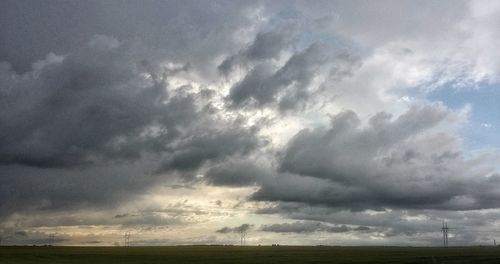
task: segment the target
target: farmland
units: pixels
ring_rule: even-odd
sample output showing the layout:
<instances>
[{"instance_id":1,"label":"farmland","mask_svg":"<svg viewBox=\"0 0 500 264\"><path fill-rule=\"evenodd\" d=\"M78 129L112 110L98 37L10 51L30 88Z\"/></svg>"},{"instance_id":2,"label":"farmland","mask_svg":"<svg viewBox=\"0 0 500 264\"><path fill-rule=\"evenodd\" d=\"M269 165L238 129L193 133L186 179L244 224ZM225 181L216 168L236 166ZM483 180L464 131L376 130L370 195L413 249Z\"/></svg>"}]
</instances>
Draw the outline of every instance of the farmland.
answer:
<instances>
[{"instance_id":1,"label":"farmland","mask_svg":"<svg viewBox=\"0 0 500 264\"><path fill-rule=\"evenodd\" d=\"M369 247L285 246L272 247L266 246L250 246L246 247L226 246L182 246L160 247L57 247L5 246L0 248L0 264L56 263L72 264L89 263L93 264L108 263L132 264L145 263L151 264L162 263L168 264L199 263L240 263L244 264L257 263L285 263L289 264L302 263L429 263L500 263L500 248L490 247L434 248L394 247Z\"/></svg>"}]
</instances>

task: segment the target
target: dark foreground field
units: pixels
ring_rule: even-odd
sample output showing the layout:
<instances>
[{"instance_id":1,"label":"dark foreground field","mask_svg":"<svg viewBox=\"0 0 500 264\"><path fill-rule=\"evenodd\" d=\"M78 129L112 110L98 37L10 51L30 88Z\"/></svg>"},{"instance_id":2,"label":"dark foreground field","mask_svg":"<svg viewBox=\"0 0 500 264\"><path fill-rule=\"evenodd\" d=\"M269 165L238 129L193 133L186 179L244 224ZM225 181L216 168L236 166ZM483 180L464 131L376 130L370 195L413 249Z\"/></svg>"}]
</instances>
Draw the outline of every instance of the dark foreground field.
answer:
<instances>
[{"instance_id":1,"label":"dark foreground field","mask_svg":"<svg viewBox=\"0 0 500 264\"><path fill-rule=\"evenodd\" d=\"M146 263L150 264L163 263L181 264L186 263L204 263L208 264L215 263L283 263L289 264L298 263L453 263L500 263L500 248L488 247L451 248L444 249L440 248L379 247L303 247L291 246L269 247L251 247L211 246L179 246L175 247L0 247L0 263L14 263L18 264L29 263L41 264L46 263L84 263L97 264L104 263L109 264L116 263L125 264Z\"/></svg>"}]
</instances>

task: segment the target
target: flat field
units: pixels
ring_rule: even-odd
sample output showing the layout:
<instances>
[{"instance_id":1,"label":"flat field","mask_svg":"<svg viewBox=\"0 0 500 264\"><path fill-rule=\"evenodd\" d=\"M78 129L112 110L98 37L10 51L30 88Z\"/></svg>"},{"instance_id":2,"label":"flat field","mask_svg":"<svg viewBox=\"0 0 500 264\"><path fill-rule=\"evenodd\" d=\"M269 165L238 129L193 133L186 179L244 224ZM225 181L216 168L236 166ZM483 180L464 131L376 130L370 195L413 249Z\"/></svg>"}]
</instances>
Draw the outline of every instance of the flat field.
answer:
<instances>
[{"instance_id":1,"label":"flat field","mask_svg":"<svg viewBox=\"0 0 500 264\"><path fill-rule=\"evenodd\" d=\"M131 264L146 263L151 264L162 263L169 264L198 263L210 264L221 263L234 264L243 263L247 264L254 263L274 263L278 264L313 263L317 264L322 263L420 263L500 263L500 248L490 247L425 248L405 247L340 247L318 246L280 246L276 247L264 246L250 246L241 248L236 246L182 246L160 247L55 247L5 246L0 248L0 264L48 263L55 264L61 263L68 264L85 263L96 264L107 263Z\"/></svg>"}]
</instances>

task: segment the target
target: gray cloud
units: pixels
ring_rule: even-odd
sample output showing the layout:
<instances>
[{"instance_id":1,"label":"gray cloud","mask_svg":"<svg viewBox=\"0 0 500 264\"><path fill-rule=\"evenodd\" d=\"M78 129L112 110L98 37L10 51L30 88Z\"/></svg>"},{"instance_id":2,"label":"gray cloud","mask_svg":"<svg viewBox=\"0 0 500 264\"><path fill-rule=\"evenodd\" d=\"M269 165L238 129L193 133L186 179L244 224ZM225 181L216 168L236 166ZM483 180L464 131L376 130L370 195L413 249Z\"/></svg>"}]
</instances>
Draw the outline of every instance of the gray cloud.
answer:
<instances>
[{"instance_id":1,"label":"gray cloud","mask_svg":"<svg viewBox=\"0 0 500 264\"><path fill-rule=\"evenodd\" d=\"M314 43L307 48L292 55L284 65L276 69L276 66L266 63L257 64L242 80L234 85L230 90L229 99L234 106L243 106L248 104L260 107L273 103L278 103L280 110L294 109L299 103L304 103L309 96L313 93L309 86L316 75L322 71L326 71L328 75L335 76L339 79L343 76L347 75L357 66L357 58L346 51L339 51L334 48L324 44Z\"/></svg>"},{"instance_id":2,"label":"gray cloud","mask_svg":"<svg viewBox=\"0 0 500 264\"><path fill-rule=\"evenodd\" d=\"M260 32L258 33L253 41L249 46L238 53L227 58L218 66L219 71L224 75L227 75L237 67L248 67L247 63L263 60L277 59L282 51L286 49L294 43L294 35L297 33L290 29L285 29L276 31Z\"/></svg>"},{"instance_id":3,"label":"gray cloud","mask_svg":"<svg viewBox=\"0 0 500 264\"><path fill-rule=\"evenodd\" d=\"M457 145L458 140L454 136L440 132L438 126L455 118L443 107L425 106L415 106L394 120L387 114L380 113L373 116L364 127L354 112L343 112L333 117L331 127L301 131L289 142L282 156L279 169L282 173L272 181L265 182L260 190L252 196L257 200L284 201L326 205L354 210L392 208L430 208L448 210L468 210L486 208L497 208L493 201L500 199L494 190L498 188L493 167L484 158L466 159L461 155Z\"/></svg>"},{"instance_id":4,"label":"gray cloud","mask_svg":"<svg viewBox=\"0 0 500 264\"><path fill-rule=\"evenodd\" d=\"M226 234L229 233L236 233L245 232L253 228L253 225L249 224L242 224L242 225L235 227L224 227L215 231L218 233Z\"/></svg>"},{"instance_id":5,"label":"gray cloud","mask_svg":"<svg viewBox=\"0 0 500 264\"><path fill-rule=\"evenodd\" d=\"M2 237L2 245L48 245L61 244L70 240L70 236L64 234L37 232L21 230L3 230L0 233L0 237Z\"/></svg>"},{"instance_id":6,"label":"gray cloud","mask_svg":"<svg viewBox=\"0 0 500 264\"><path fill-rule=\"evenodd\" d=\"M230 160L213 166L205 173L205 179L211 184L221 186L240 186L259 184L261 181L268 180L273 177L272 172L263 164L258 164L254 161L248 160Z\"/></svg>"},{"instance_id":7,"label":"gray cloud","mask_svg":"<svg viewBox=\"0 0 500 264\"><path fill-rule=\"evenodd\" d=\"M190 138L179 143L166 162L161 166L160 171L165 171L170 169L187 170L200 167L204 161L215 161L234 154L246 154L259 145L259 141L254 135L251 130L247 130L236 126L234 127L227 127L222 130L218 129L211 131L200 131Z\"/></svg>"},{"instance_id":8,"label":"gray cloud","mask_svg":"<svg viewBox=\"0 0 500 264\"><path fill-rule=\"evenodd\" d=\"M59 210L82 206L111 207L128 200L160 181L162 177L149 175L150 168L159 166L153 159L162 159L175 149L168 145L181 138L188 138L197 133L191 127L202 119L212 120L207 114L201 114L195 93L173 94L167 80L175 75L185 73L188 69L203 72L199 65L204 65L220 52L233 49L232 32L247 25L245 6L228 3L223 9L211 4L203 6L198 3L176 2L163 3L155 1L139 5L131 1L102 3L97 1L88 1L84 3L71 3L56 0L48 3L8 1L0 3L0 34L4 40L0 46L0 137L0 169L2 173L0 193L0 219L15 211L46 210ZM212 49L213 52L198 54L198 58L191 61L187 59L198 49L188 50L194 45ZM213 23L232 21L224 30L213 31ZM179 67L161 66L166 60L174 62L181 61ZM213 41L204 41L214 37L221 39L224 44L213 45Z\"/></svg>"},{"instance_id":9,"label":"gray cloud","mask_svg":"<svg viewBox=\"0 0 500 264\"><path fill-rule=\"evenodd\" d=\"M250 11L260 4L240 1L221 1L201 3L197 1L151 1L140 3L133 1L98 1L70 2L57 0L44 3L37 1L9 1L0 3L0 33L5 41L0 44L0 61L9 61L16 71L29 71L32 63L44 58L50 52L61 54L71 53L94 35L99 34L113 36L121 40L139 39L150 46L163 49L174 60L188 59L192 63L199 63L205 70L213 58L226 52L236 51L238 41L233 35L240 29L249 27L256 22L249 15Z\"/></svg>"},{"instance_id":10,"label":"gray cloud","mask_svg":"<svg viewBox=\"0 0 500 264\"><path fill-rule=\"evenodd\" d=\"M189 217L198 213L186 210L156 211L148 210L136 211L129 213L124 213L113 216L111 210L105 211L92 211L68 210L64 211L50 210L40 210L27 213L13 214L5 219L0 226L0 230L9 233L13 233L18 226L21 226L27 230L35 230L56 228L77 227L106 226L118 230L121 234L121 230L125 229L141 231L147 231L157 229L167 229L171 227L185 226L190 222Z\"/></svg>"},{"instance_id":11,"label":"gray cloud","mask_svg":"<svg viewBox=\"0 0 500 264\"><path fill-rule=\"evenodd\" d=\"M210 107L211 94L201 95L190 87L176 87L169 84L169 78L185 72L186 67L176 68L161 65L167 59L161 51L148 47L137 41L123 42L104 36L96 36L89 43L73 53L61 57L51 55L35 64L33 70L24 74L18 74L7 66L1 68L0 107L0 121L3 125L0 129L0 162L2 170L0 215L13 210L63 208L82 205L111 206L129 199L158 183L171 170L195 170L209 161L215 161L234 155L244 156L263 143L256 137L257 127L246 127L244 120L228 120L220 117L220 110ZM151 175L154 170L163 175Z\"/></svg>"},{"instance_id":12,"label":"gray cloud","mask_svg":"<svg viewBox=\"0 0 500 264\"><path fill-rule=\"evenodd\" d=\"M481 239L488 236L490 241L495 238L496 233L491 231L496 230L497 211L490 211L486 212L482 210L462 211L456 211L401 209L379 211L375 213L369 210L357 211L345 210L324 206L314 206L297 203L289 203L281 202L276 205L259 209L256 213L265 214L278 214L287 218L299 220L303 222L320 221L324 223L330 223L336 226L356 226L360 229L370 228L366 232L373 236L389 239L395 244L422 245L432 245L439 246L443 244L438 235L443 221L447 221L452 230L452 244L464 246L485 243ZM356 235L363 235L365 231L361 230Z\"/></svg>"},{"instance_id":13,"label":"gray cloud","mask_svg":"<svg viewBox=\"0 0 500 264\"><path fill-rule=\"evenodd\" d=\"M320 232L339 233L343 233L355 231L361 231L365 232L370 230L370 228L365 226L353 227L348 226L344 225L329 225L318 222L314 222L296 221L298 222L267 225L261 226L260 230L267 232L284 233L305 233Z\"/></svg>"},{"instance_id":14,"label":"gray cloud","mask_svg":"<svg viewBox=\"0 0 500 264\"><path fill-rule=\"evenodd\" d=\"M224 227L215 231L218 233L220 233L224 234L233 232L233 229L228 227Z\"/></svg>"},{"instance_id":15,"label":"gray cloud","mask_svg":"<svg viewBox=\"0 0 500 264\"><path fill-rule=\"evenodd\" d=\"M38 62L38 67L31 72L21 75L6 69L3 73L2 96L7 103L2 104L2 114L0 118L6 125L0 130L3 140L0 144L2 156L0 162L4 164L20 164L39 167L69 167L89 163L101 158L138 158L145 149L153 147L153 141L162 141L166 143L177 136L179 127L190 125L197 117L193 95L168 95L166 82L161 75L166 73L158 65L157 54L140 48L134 43L121 44L114 39L98 35L90 44L74 54L61 58L48 57L46 60ZM163 134L152 136L146 133L155 127L162 129ZM151 80L144 78L144 74L152 76Z\"/></svg>"}]
</instances>

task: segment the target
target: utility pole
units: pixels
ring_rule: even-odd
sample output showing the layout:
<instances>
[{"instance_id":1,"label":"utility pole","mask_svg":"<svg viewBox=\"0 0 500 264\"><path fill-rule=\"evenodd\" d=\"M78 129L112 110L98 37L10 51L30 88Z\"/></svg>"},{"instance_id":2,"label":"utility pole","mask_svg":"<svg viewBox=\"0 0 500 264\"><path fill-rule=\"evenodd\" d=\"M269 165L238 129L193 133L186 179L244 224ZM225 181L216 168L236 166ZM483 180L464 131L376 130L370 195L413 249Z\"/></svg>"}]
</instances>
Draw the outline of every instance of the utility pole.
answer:
<instances>
[{"instance_id":1,"label":"utility pole","mask_svg":"<svg viewBox=\"0 0 500 264\"><path fill-rule=\"evenodd\" d=\"M49 245L53 245L55 241L55 234L50 234L49 237Z\"/></svg>"},{"instance_id":2,"label":"utility pole","mask_svg":"<svg viewBox=\"0 0 500 264\"><path fill-rule=\"evenodd\" d=\"M445 224L446 230L446 246L448 247L449 246L448 241L448 233L449 229L447 225L447 223Z\"/></svg>"},{"instance_id":3,"label":"utility pole","mask_svg":"<svg viewBox=\"0 0 500 264\"><path fill-rule=\"evenodd\" d=\"M130 246L130 235L131 237L130 231L127 231L124 236L124 246L126 247Z\"/></svg>"},{"instance_id":4,"label":"utility pole","mask_svg":"<svg viewBox=\"0 0 500 264\"><path fill-rule=\"evenodd\" d=\"M442 233L443 231L443 247L448 247L448 232L449 228L447 227L447 223L445 222L443 222Z\"/></svg>"},{"instance_id":5,"label":"utility pole","mask_svg":"<svg viewBox=\"0 0 500 264\"><path fill-rule=\"evenodd\" d=\"M241 228L240 233L240 244L242 248L245 244L246 234L246 230L243 229L245 228Z\"/></svg>"}]
</instances>

